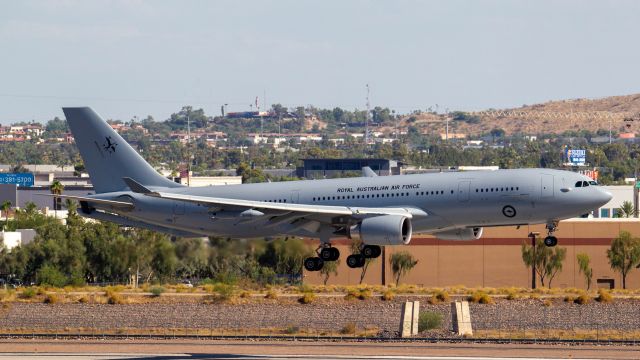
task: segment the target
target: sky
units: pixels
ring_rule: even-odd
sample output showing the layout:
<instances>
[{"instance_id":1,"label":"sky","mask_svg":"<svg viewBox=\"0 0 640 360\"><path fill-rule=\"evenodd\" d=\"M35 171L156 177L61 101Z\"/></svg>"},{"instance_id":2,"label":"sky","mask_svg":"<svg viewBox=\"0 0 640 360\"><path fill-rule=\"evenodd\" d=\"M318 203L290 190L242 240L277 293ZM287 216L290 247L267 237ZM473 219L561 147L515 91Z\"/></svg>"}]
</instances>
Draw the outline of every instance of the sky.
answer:
<instances>
[{"instance_id":1,"label":"sky","mask_svg":"<svg viewBox=\"0 0 640 360\"><path fill-rule=\"evenodd\" d=\"M350 110L366 108L366 87L369 83L371 106L389 107L403 114L417 109L460 110L513 107L560 99L590 98L640 93L639 1L514 1L449 0L445 1L362 1L328 0L190 1L96 0L22 1L0 0L0 123L31 121L44 122L56 116L63 117L61 106L91 106L105 118L126 120L151 116L162 121L185 105L204 108L208 114L219 115L221 104L227 104L227 111L247 111L258 96L261 109L275 102L288 106L342 107Z\"/></svg>"}]
</instances>

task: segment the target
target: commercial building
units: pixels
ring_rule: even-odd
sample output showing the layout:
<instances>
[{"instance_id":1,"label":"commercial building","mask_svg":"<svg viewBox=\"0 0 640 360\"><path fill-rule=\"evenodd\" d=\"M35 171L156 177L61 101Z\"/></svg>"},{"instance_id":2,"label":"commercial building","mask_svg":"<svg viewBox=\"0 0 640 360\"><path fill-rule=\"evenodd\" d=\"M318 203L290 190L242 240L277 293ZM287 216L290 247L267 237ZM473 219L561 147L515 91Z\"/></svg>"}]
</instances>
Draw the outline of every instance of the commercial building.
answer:
<instances>
[{"instance_id":1,"label":"commercial building","mask_svg":"<svg viewBox=\"0 0 640 360\"><path fill-rule=\"evenodd\" d=\"M402 163L398 161L393 160L373 158L374 159L361 158L354 159L303 159L303 166L297 168L296 172L298 177L302 178L313 179L331 178L336 177L343 176L349 173L360 173L362 168L368 166L378 175L384 176L389 175L399 175L401 172Z\"/></svg>"},{"instance_id":2,"label":"commercial building","mask_svg":"<svg viewBox=\"0 0 640 360\"><path fill-rule=\"evenodd\" d=\"M530 287L532 282L531 269L525 266L522 259L522 245L532 243L528 235L532 232L537 232L544 237L546 233L544 225L485 228L481 239L470 241L450 241L437 239L432 236L416 235L408 246L387 246L381 257L371 262L367 270L363 283L370 284L393 284L395 281L389 260L394 252L409 251L418 261L417 265L405 276L401 279L401 283L432 287L442 287L462 285L469 287ZM593 272L592 287L618 288L622 287L620 274L612 270L608 262L607 253L612 240L623 230L628 231L635 236L640 236L640 221L636 219L585 219L568 220L560 222L558 230L555 234L559 240L558 246L567 249L566 258L563 263L563 267L552 280L552 287L571 288L586 288L585 278L580 272L576 256L581 252L589 255ZM359 284L361 269L349 269L344 261L350 253L349 241L345 239L335 243L342 255L338 268L338 275L329 277L328 284ZM634 269L627 278L627 288L640 288L640 269ZM305 272L305 281L314 284L322 284L323 280L319 273Z\"/></svg>"}]
</instances>

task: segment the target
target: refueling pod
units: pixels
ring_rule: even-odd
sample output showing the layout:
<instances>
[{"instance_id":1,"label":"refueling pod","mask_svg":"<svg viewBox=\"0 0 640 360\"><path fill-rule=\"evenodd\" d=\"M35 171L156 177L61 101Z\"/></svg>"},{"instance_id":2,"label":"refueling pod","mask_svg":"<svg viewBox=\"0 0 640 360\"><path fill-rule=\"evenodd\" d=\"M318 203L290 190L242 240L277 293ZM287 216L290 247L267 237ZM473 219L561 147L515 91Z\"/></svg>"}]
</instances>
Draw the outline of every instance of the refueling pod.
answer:
<instances>
[{"instance_id":1,"label":"refueling pod","mask_svg":"<svg viewBox=\"0 0 640 360\"><path fill-rule=\"evenodd\" d=\"M473 228L460 228L436 233L432 234L437 238L443 240L467 241L480 239L482 235L483 231L483 227L475 227Z\"/></svg>"}]
</instances>

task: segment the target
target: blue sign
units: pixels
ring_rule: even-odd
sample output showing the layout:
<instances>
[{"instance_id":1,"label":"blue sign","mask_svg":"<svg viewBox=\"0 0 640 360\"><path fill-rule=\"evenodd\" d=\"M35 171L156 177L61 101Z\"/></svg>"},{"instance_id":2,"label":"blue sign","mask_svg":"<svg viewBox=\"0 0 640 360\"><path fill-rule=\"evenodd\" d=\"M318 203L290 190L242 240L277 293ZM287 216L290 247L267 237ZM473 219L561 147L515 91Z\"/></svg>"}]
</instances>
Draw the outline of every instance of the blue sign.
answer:
<instances>
[{"instance_id":1,"label":"blue sign","mask_svg":"<svg viewBox=\"0 0 640 360\"><path fill-rule=\"evenodd\" d=\"M34 186L34 175L31 173L0 173L0 184L15 184L19 186Z\"/></svg>"},{"instance_id":2,"label":"blue sign","mask_svg":"<svg viewBox=\"0 0 640 360\"><path fill-rule=\"evenodd\" d=\"M586 162L586 150L574 149L566 149L566 157L569 163L575 166L584 166Z\"/></svg>"}]
</instances>

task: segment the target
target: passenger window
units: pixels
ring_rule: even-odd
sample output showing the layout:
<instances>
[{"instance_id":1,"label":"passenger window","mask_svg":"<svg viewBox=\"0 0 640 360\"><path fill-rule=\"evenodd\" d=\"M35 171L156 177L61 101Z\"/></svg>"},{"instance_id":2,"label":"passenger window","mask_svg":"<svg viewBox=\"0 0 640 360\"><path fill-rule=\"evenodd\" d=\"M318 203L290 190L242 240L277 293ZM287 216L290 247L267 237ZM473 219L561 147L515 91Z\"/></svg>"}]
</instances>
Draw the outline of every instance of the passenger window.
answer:
<instances>
[{"instance_id":1,"label":"passenger window","mask_svg":"<svg viewBox=\"0 0 640 360\"><path fill-rule=\"evenodd\" d=\"M589 185L590 184L586 181L583 181L582 184L583 187L588 187Z\"/></svg>"},{"instance_id":2,"label":"passenger window","mask_svg":"<svg viewBox=\"0 0 640 360\"><path fill-rule=\"evenodd\" d=\"M589 184L595 186L599 184L595 181L589 181Z\"/></svg>"}]
</instances>

